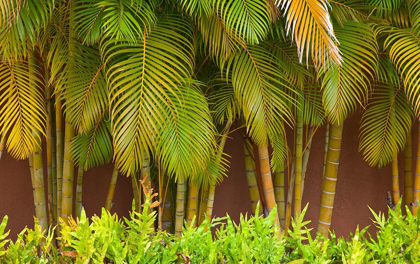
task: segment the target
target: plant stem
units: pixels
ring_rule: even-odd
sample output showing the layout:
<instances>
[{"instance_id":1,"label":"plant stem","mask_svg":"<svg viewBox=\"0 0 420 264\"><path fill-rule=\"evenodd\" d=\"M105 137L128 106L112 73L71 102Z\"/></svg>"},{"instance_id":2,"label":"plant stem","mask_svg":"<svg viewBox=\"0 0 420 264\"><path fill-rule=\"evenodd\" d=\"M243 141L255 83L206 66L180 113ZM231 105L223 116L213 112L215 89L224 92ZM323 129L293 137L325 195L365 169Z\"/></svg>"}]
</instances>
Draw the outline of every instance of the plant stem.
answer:
<instances>
[{"instance_id":1,"label":"plant stem","mask_svg":"<svg viewBox=\"0 0 420 264\"><path fill-rule=\"evenodd\" d=\"M409 207L411 210L411 204L413 200L413 170L412 149L412 138L411 131L410 131L407 136L404 153L404 195L405 205Z\"/></svg>"},{"instance_id":2,"label":"plant stem","mask_svg":"<svg viewBox=\"0 0 420 264\"><path fill-rule=\"evenodd\" d=\"M80 167L79 165L78 172L76 190L76 200L75 209L76 217L80 218L83 206L82 196L83 182L83 177L84 171L83 167Z\"/></svg>"},{"instance_id":3,"label":"plant stem","mask_svg":"<svg viewBox=\"0 0 420 264\"><path fill-rule=\"evenodd\" d=\"M175 232L176 236L181 236L182 232L182 229L184 220L185 204L186 185L184 177L179 177L177 183L176 204L176 209L175 228Z\"/></svg>"},{"instance_id":4,"label":"plant stem","mask_svg":"<svg viewBox=\"0 0 420 264\"><path fill-rule=\"evenodd\" d=\"M263 212L263 207L260 201L260 195L258 187L256 167L255 166L255 160L253 154L252 147L253 149L252 143L246 135L243 135L244 145L245 166L246 172L247 181L248 185L251 204L253 214L256 214L256 208L259 201L260 203L259 210L258 214L261 215Z\"/></svg>"},{"instance_id":5,"label":"plant stem","mask_svg":"<svg viewBox=\"0 0 420 264\"><path fill-rule=\"evenodd\" d=\"M330 228L333 210L336 187L338 173L339 159L341 148L343 126L341 125L332 124L330 127L328 148L324 179L323 181L322 190L320 209L319 218L317 228L317 232L319 232L323 235L327 237Z\"/></svg>"},{"instance_id":6,"label":"plant stem","mask_svg":"<svg viewBox=\"0 0 420 264\"><path fill-rule=\"evenodd\" d=\"M73 203L74 173L74 164L71 158L70 149L71 141L74 136L74 131L73 127L70 123L66 117L65 126L65 134L64 155L63 178L62 197L62 201L61 216L66 222L70 216L72 216Z\"/></svg>"},{"instance_id":7,"label":"plant stem","mask_svg":"<svg viewBox=\"0 0 420 264\"><path fill-rule=\"evenodd\" d=\"M297 111L296 133L295 152L295 178L294 203L295 201L294 208L294 217L297 218L301 213L302 190L302 182L303 160L303 121L303 115L301 111Z\"/></svg>"},{"instance_id":8,"label":"plant stem","mask_svg":"<svg viewBox=\"0 0 420 264\"><path fill-rule=\"evenodd\" d=\"M398 154L396 150L393 155L392 168L392 185L393 191L392 195L394 204L398 204L400 197L399 179L398 164Z\"/></svg>"},{"instance_id":9,"label":"plant stem","mask_svg":"<svg viewBox=\"0 0 420 264\"><path fill-rule=\"evenodd\" d=\"M109 211L111 211L111 209L113 205L113 200L116 186L119 172L117 166L114 165L114 167L108 192L105 205L105 209Z\"/></svg>"},{"instance_id":10,"label":"plant stem","mask_svg":"<svg viewBox=\"0 0 420 264\"><path fill-rule=\"evenodd\" d=\"M196 226L197 220L198 204L199 188L194 182L190 182L188 193L187 209L186 213L186 217L187 225L190 226L194 217L196 218L194 224L194 226Z\"/></svg>"},{"instance_id":11,"label":"plant stem","mask_svg":"<svg viewBox=\"0 0 420 264\"><path fill-rule=\"evenodd\" d=\"M413 200L412 209L414 217L415 216L417 216L418 206L419 208L420 196L420 122L419 125L418 142L417 151L417 157L416 164L414 181Z\"/></svg>"}]
</instances>

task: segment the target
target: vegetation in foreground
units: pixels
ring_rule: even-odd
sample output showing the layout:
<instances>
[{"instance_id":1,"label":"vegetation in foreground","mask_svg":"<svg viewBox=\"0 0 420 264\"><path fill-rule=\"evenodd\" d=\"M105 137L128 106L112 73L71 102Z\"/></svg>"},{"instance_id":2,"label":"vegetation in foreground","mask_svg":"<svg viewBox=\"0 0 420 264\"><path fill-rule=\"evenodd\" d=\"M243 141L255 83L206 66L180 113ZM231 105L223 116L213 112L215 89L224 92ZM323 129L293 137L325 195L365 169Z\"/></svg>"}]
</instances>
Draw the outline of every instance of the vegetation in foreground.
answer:
<instances>
[{"instance_id":1,"label":"vegetation in foreground","mask_svg":"<svg viewBox=\"0 0 420 264\"><path fill-rule=\"evenodd\" d=\"M311 235L310 229L305 226L310 222L303 220L307 207L303 211L301 215L292 222L292 229L278 237L278 227L273 225L277 213L275 208L267 218L257 215L252 217L242 216L238 224L234 223L229 216L213 219L210 223L207 217L198 227L186 226L181 236L175 236L164 231L155 230L156 213L150 210L153 206L147 198L141 214L133 210L129 219L120 219L116 214L112 215L104 208L100 217L95 215L89 220L83 210L80 219L61 222L61 236L57 239L61 247L60 251L55 245L54 230L43 231L37 220L34 229L25 228L18 236L16 243L7 238L8 232L4 233L8 219L4 217L0 226L0 262L9 263L420 263L420 241L419 230L420 218L413 216L407 207L407 216L402 216L401 203L399 203L395 210L389 209L387 220L384 213L373 213L373 221L378 230L373 236L367 232L368 226L362 230L356 229L355 233L350 235L349 239L338 238L330 231L331 238L327 238L319 233L314 239ZM209 227L218 227L214 234Z\"/></svg>"}]
</instances>

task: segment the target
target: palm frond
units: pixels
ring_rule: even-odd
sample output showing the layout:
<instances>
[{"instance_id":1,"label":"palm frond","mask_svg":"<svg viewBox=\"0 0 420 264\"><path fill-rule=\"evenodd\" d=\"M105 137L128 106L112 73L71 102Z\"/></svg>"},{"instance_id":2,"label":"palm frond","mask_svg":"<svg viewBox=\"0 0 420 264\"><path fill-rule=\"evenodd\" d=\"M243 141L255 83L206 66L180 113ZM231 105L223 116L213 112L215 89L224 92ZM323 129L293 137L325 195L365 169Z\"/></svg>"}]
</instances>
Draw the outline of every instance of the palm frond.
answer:
<instances>
[{"instance_id":1,"label":"palm frond","mask_svg":"<svg viewBox=\"0 0 420 264\"><path fill-rule=\"evenodd\" d=\"M303 89L298 91L298 97L297 101L298 101L297 111L303 111L303 120L304 124L309 125L317 126L322 125L325 119L325 112L322 103L322 93L319 86L315 83L309 83L305 85Z\"/></svg>"},{"instance_id":2,"label":"palm frond","mask_svg":"<svg viewBox=\"0 0 420 264\"><path fill-rule=\"evenodd\" d=\"M336 29L337 37L340 42L340 49L342 53L343 62L342 65L334 65L326 71L322 81L323 95L323 102L326 113L330 121L334 123L342 123L346 117L356 109L358 104L364 105L370 88L371 81L374 77L378 59L377 56L378 46L376 40L376 32L368 25L349 21L344 24L344 27Z\"/></svg>"},{"instance_id":3,"label":"palm frond","mask_svg":"<svg viewBox=\"0 0 420 264\"><path fill-rule=\"evenodd\" d=\"M110 38L135 42L143 37L143 31L149 31L151 27L155 25L156 21L156 16L154 11L147 1L139 0L135 1L129 0L110 0L106 1L96 0L75 0L75 20L76 22L75 29L79 37L84 43L91 44L95 44L102 38Z\"/></svg>"},{"instance_id":4,"label":"palm frond","mask_svg":"<svg viewBox=\"0 0 420 264\"><path fill-rule=\"evenodd\" d=\"M409 100L412 104L417 114L420 114L420 98L419 93L420 77L420 65L418 61L420 57L420 31L412 29L400 29L394 28L389 31L389 36L384 43L385 47L389 48L389 56L394 64L404 83L405 92Z\"/></svg>"},{"instance_id":5,"label":"palm frond","mask_svg":"<svg viewBox=\"0 0 420 264\"><path fill-rule=\"evenodd\" d=\"M103 63L101 63L99 51L95 49L74 42L73 60L69 61L60 75L59 80L56 84L56 90L64 100L65 111L70 121L78 133L86 132L92 130L95 125L104 114L108 107L108 91Z\"/></svg>"},{"instance_id":6,"label":"palm frond","mask_svg":"<svg viewBox=\"0 0 420 264\"><path fill-rule=\"evenodd\" d=\"M216 78L211 84L213 92L209 95L208 99L213 118L216 124L224 124L227 122L233 123L234 120L239 116L240 110L236 100L234 90L231 82L220 78Z\"/></svg>"},{"instance_id":7,"label":"palm frond","mask_svg":"<svg viewBox=\"0 0 420 264\"><path fill-rule=\"evenodd\" d=\"M329 2L331 6L331 15L340 26L343 26L344 23L348 21L363 22L367 22L370 18L370 10L374 8L373 6L367 4L365 0L330 0Z\"/></svg>"},{"instance_id":8,"label":"palm frond","mask_svg":"<svg viewBox=\"0 0 420 264\"><path fill-rule=\"evenodd\" d=\"M417 29L420 29L420 2L416 0L409 0L408 3L410 13L411 17L411 22L413 27Z\"/></svg>"},{"instance_id":9,"label":"palm frond","mask_svg":"<svg viewBox=\"0 0 420 264\"><path fill-rule=\"evenodd\" d=\"M102 165L107 163L111 160L113 153L113 149L111 133L110 128L110 123L103 119L102 119L97 122L93 128L85 133L75 136L72 141L70 150L72 158L76 165L86 170L96 166Z\"/></svg>"},{"instance_id":10,"label":"palm frond","mask_svg":"<svg viewBox=\"0 0 420 264\"><path fill-rule=\"evenodd\" d=\"M404 147L407 134L410 131L413 120L412 111L402 88L393 84L381 83L375 87L374 98L368 107L367 111L363 114L361 127L359 148L363 153L364 159L372 166L377 166L381 167L392 161L393 153L398 152Z\"/></svg>"},{"instance_id":11,"label":"palm frond","mask_svg":"<svg viewBox=\"0 0 420 264\"><path fill-rule=\"evenodd\" d=\"M406 1L404 0L368 0L368 4L375 7L375 12L378 17L384 17L389 15L394 11L400 8L400 6Z\"/></svg>"},{"instance_id":12,"label":"palm frond","mask_svg":"<svg viewBox=\"0 0 420 264\"><path fill-rule=\"evenodd\" d=\"M44 133L46 113L43 96L39 90L41 81L39 72L29 73L28 62L12 63L0 63L0 131L3 131L3 135L7 135L7 139L6 143L8 150L14 158L23 159L28 157L29 153L33 152L36 146L37 142L41 142L40 136ZM32 133L37 130L41 133Z\"/></svg>"},{"instance_id":13,"label":"palm frond","mask_svg":"<svg viewBox=\"0 0 420 264\"><path fill-rule=\"evenodd\" d=\"M249 44L258 44L265 38L269 31L270 21L271 20L269 7L266 1L240 0L213 0L214 4L214 9L217 14L222 20L226 30L229 34Z\"/></svg>"},{"instance_id":14,"label":"palm frond","mask_svg":"<svg viewBox=\"0 0 420 264\"><path fill-rule=\"evenodd\" d=\"M307 60L311 57L313 62L316 66L326 66L329 62L330 59L337 64L341 64L341 56L328 10L328 1L324 0L277 0L276 3L286 15L287 24L287 28L286 32L291 34L292 39L296 43L300 61L304 58L305 51Z\"/></svg>"},{"instance_id":15,"label":"palm frond","mask_svg":"<svg viewBox=\"0 0 420 264\"><path fill-rule=\"evenodd\" d=\"M192 32L190 24L179 18L171 16L159 18L159 24L147 35L145 33L140 44L133 44L110 41L105 48L105 57L110 64L110 68L107 73L110 87L111 117L116 162L123 173L129 174L139 170L142 159L151 150L156 150L161 165L171 173L175 172L187 176L199 170L203 163L207 163L210 157L213 133L208 126L211 121L205 119L210 116L202 94L198 92L191 79L193 64Z\"/></svg>"}]
</instances>

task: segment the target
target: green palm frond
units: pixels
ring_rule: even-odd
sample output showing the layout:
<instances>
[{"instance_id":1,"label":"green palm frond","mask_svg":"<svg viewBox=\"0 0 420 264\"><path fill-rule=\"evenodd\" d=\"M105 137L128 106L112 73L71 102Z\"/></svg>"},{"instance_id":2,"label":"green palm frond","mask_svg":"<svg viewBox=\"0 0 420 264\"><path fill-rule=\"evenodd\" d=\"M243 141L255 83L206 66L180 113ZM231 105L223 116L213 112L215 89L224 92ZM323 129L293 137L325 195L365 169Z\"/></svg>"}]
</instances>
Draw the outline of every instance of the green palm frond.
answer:
<instances>
[{"instance_id":1,"label":"green palm frond","mask_svg":"<svg viewBox=\"0 0 420 264\"><path fill-rule=\"evenodd\" d=\"M238 50L238 39L234 35L230 35L226 29L224 22L217 15L213 13L208 16L204 15L199 18L198 25L202 36L203 42L209 54L211 54L215 60L215 61L220 62L220 61L228 58Z\"/></svg>"},{"instance_id":2,"label":"green palm frond","mask_svg":"<svg viewBox=\"0 0 420 264\"><path fill-rule=\"evenodd\" d=\"M284 166L284 162L286 159L288 155L289 149L286 140L286 134L285 132L283 122L282 124L283 126L281 130L276 131L272 137L271 138L271 143L273 151L272 153L271 162L272 170L275 171Z\"/></svg>"},{"instance_id":3,"label":"green palm frond","mask_svg":"<svg viewBox=\"0 0 420 264\"><path fill-rule=\"evenodd\" d=\"M104 114L108 107L108 90L104 70L104 66L101 62L99 53L96 49L81 45L76 42L74 44L74 60L69 61L63 71L56 84L56 91L63 97L67 116L77 132L80 133L90 131Z\"/></svg>"},{"instance_id":4,"label":"green palm frond","mask_svg":"<svg viewBox=\"0 0 420 264\"><path fill-rule=\"evenodd\" d=\"M145 33L140 44L126 44L119 42L109 42L106 48L105 56L111 65L107 74L109 79L112 128L114 140L114 156L118 165L122 172L128 174L133 173L140 168L142 159L149 149L156 150L159 156L161 165L169 171L183 174L187 176L195 172L210 159L210 147L213 143L213 131L207 126L211 121L206 119L209 114L207 104L202 104L205 100L203 95L197 91L191 80L193 64L193 51L191 26L185 21L176 17L162 17L157 26L147 36ZM165 141L159 142L163 137ZM199 158L200 162L194 164ZM194 119L191 124L186 124Z\"/></svg>"},{"instance_id":5,"label":"green palm frond","mask_svg":"<svg viewBox=\"0 0 420 264\"><path fill-rule=\"evenodd\" d=\"M75 30L84 43L91 44L97 43L102 38L110 38L135 42L143 37L143 30L149 31L151 27L155 25L156 21L156 16L154 11L147 1L139 0L109 0L105 1L97 0L75 0L75 22L76 20Z\"/></svg>"},{"instance_id":6,"label":"green palm frond","mask_svg":"<svg viewBox=\"0 0 420 264\"><path fill-rule=\"evenodd\" d=\"M341 66L334 65L325 72L322 82L323 94L323 103L327 116L332 123L342 123L346 117L356 109L358 104L362 104L366 101L370 86L371 81L374 77L377 65L377 56L378 46L376 40L376 32L368 25L351 21L344 23L344 27L336 29L337 37L340 43L340 49L342 53L343 62Z\"/></svg>"},{"instance_id":7,"label":"green palm frond","mask_svg":"<svg viewBox=\"0 0 420 264\"><path fill-rule=\"evenodd\" d=\"M307 83L303 89L298 91L298 106L296 111L303 111L303 123L307 125L311 125L315 126L322 125L325 119L325 112L322 103L322 93L318 84L312 83Z\"/></svg>"},{"instance_id":8,"label":"green palm frond","mask_svg":"<svg viewBox=\"0 0 420 264\"><path fill-rule=\"evenodd\" d=\"M3 61L15 61L24 58L26 55L28 45L34 47L37 35L42 27L46 26L50 19L55 6L55 0L45 0L47 1L32 0L20 1L0 0L0 55Z\"/></svg>"},{"instance_id":9,"label":"green palm frond","mask_svg":"<svg viewBox=\"0 0 420 264\"><path fill-rule=\"evenodd\" d=\"M368 5L365 0L330 0L329 2L331 6L331 15L340 26L343 26L344 23L348 21L363 22L367 22L370 18L370 10L374 8L374 6Z\"/></svg>"},{"instance_id":10,"label":"green palm frond","mask_svg":"<svg viewBox=\"0 0 420 264\"><path fill-rule=\"evenodd\" d=\"M293 86L299 89L303 88L307 79L311 77L311 75L304 65L299 62L298 54L297 53L296 48L290 45L290 42L281 42L277 40L273 43L269 43L272 46L273 52L276 58L276 64L280 71L284 72L285 76Z\"/></svg>"},{"instance_id":11,"label":"green palm frond","mask_svg":"<svg viewBox=\"0 0 420 264\"><path fill-rule=\"evenodd\" d=\"M420 29L420 1L414 0L410 0L408 1L409 5L408 4L411 17L411 22L414 28Z\"/></svg>"},{"instance_id":12,"label":"green palm frond","mask_svg":"<svg viewBox=\"0 0 420 264\"><path fill-rule=\"evenodd\" d=\"M209 95L208 99L213 118L216 124L224 124L227 122L233 123L234 120L239 116L240 110L236 100L234 90L231 82L220 78L213 80L213 83L211 84L213 92Z\"/></svg>"},{"instance_id":13,"label":"green palm frond","mask_svg":"<svg viewBox=\"0 0 420 264\"><path fill-rule=\"evenodd\" d=\"M7 138L6 144L9 151L13 157L20 159L24 159L28 157L29 153L33 152L36 146L37 142L41 142L40 134L44 133L45 123L45 117L46 113L43 96L39 90L41 81L40 75L37 71L29 73L28 63L24 62L16 63L11 64L5 63L0 63L0 129ZM39 131L41 133L33 133L35 131Z\"/></svg>"},{"instance_id":14,"label":"green palm frond","mask_svg":"<svg viewBox=\"0 0 420 264\"><path fill-rule=\"evenodd\" d=\"M372 166L377 166L381 167L392 161L393 154L400 151L404 147L407 134L410 131L413 120L412 111L402 88L395 85L381 83L375 87L374 98L368 107L367 111L363 114L361 127L359 148L363 153L364 159Z\"/></svg>"},{"instance_id":15,"label":"green palm frond","mask_svg":"<svg viewBox=\"0 0 420 264\"><path fill-rule=\"evenodd\" d=\"M83 134L77 136L72 140L70 149L72 158L76 165L81 167L85 170L90 169L90 168L108 163L111 159L113 154L113 149L111 133L110 128L110 123L101 118L95 125L92 129Z\"/></svg>"},{"instance_id":16,"label":"green palm frond","mask_svg":"<svg viewBox=\"0 0 420 264\"><path fill-rule=\"evenodd\" d=\"M196 176L208 166L211 158L211 151L214 144L214 139L215 129L211 117L207 102L204 96L193 83L188 87L178 87L178 95L167 93L174 105L175 112L167 116L163 126L159 130L159 135L156 150L161 166L166 169L166 172L170 175Z\"/></svg>"},{"instance_id":17,"label":"green palm frond","mask_svg":"<svg viewBox=\"0 0 420 264\"><path fill-rule=\"evenodd\" d=\"M367 4L375 7L375 12L378 17L382 17L390 15L392 12L400 8L400 6L406 1L404 0L369 0L368 2L367 0Z\"/></svg>"},{"instance_id":18,"label":"green palm frond","mask_svg":"<svg viewBox=\"0 0 420 264\"><path fill-rule=\"evenodd\" d=\"M213 5L212 0L177 0L181 3L180 4L187 14L188 14L193 17L198 18L205 16L208 17L213 13Z\"/></svg>"},{"instance_id":19,"label":"green palm frond","mask_svg":"<svg viewBox=\"0 0 420 264\"><path fill-rule=\"evenodd\" d=\"M410 17L410 13L409 8L407 5L401 5L401 7L384 17L388 20L392 26L400 28L409 28L413 25L412 24Z\"/></svg>"},{"instance_id":20,"label":"green palm frond","mask_svg":"<svg viewBox=\"0 0 420 264\"><path fill-rule=\"evenodd\" d=\"M269 6L266 1L242 0L213 0L214 10L223 22L225 29L229 34L242 41L249 44L257 44L261 42L261 40L265 39L269 31L270 21L271 19Z\"/></svg>"},{"instance_id":21,"label":"green palm frond","mask_svg":"<svg viewBox=\"0 0 420 264\"><path fill-rule=\"evenodd\" d=\"M339 65L341 62L341 58L334 31L333 26L330 20L328 9L329 2L325 0L277 0L276 3L286 15L287 25L287 33L290 34L292 39L296 43L300 61L304 58L306 53L307 63L308 65L308 60L311 56L313 63L317 66L324 66L328 64L330 59Z\"/></svg>"},{"instance_id":22,"label":"green palm frond","mask_svg":"<svg viewBox=\"0 0 420 264\"><path fill-rule=\"evenodd\" d=\"M229 60L226 69L226 75L231 78L237 102L241 108L246 122L248 133L256 144L268 144L270 138L278 131L282 131L283 121L289 122L293 119L288 105L290 105L293 100L291 96L287 94L290 84L279 67L276 67L276 61L274 56L268 52L268 47L261 46L251 46L244 49Z\"/></svg>"},{"instance_id":23,"label":"green palm frond","mask_svg":"<svg viewBox=\"0 0 420 264\"><path fill-rule=\"evenodd\" d=\"M402 29L392 28L389 33L389 35L384 44L389 50L389 56L401 77L403 81L405 92L409 100L412 104L417 114L420 114L420 98L419 94L420 80L420 64L418 63L420 56L420 30L408 29Z\"/></svg>"}]
</instances>

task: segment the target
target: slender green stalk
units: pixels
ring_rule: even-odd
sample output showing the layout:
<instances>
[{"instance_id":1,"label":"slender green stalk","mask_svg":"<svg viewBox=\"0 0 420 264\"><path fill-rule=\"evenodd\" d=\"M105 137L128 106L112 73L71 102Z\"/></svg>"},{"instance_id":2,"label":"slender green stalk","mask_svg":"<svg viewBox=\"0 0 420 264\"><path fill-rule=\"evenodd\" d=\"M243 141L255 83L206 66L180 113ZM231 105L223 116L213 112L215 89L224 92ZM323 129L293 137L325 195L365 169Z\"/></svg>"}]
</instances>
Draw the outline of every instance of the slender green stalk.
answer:
<instances>
[{"instance_id":1,"label":"slender green stalk","mask_svg":"<svg viewBox=\"0 0 420 264\"><path fill-rule=\"evenodd\" d=\"M63 117L62 108L62 101L60 100L58 95L56 95L56 104L55 108L56 116L55 115L56 123L56 205L57 209L56 216L57 226L59 223L59 217L61 216L62 196L62 189L63 167L64 159L63 157L64 153L63 134L62 129L63 125L62 121ZM58 228L59 230L59 225Z\"/></svg>"},{"instance_id":2,"label":"slender green stalk","mask_svg":"<svg viewBox=\"0 0 420 264\"><path fill-rule=\"evenodd\" d=\"M179 177L177 183L176 204L176 208L175 229L175 233L177 236L181 236L184 219L185 205L186 184L185 180L183 177Z\"/></svg>"},{"instance_id":3,"label":"slender green stalk","mask_svg":"<svg viewBox=\"0 0 420 264\"><path fill-rule=\"evenodd\" d=\"M412 145L412 138L411 131L410 131L407 136L406 145L405 143L404 160L404 195L405 205L409 207L411 210L411 204L413 200L413 194L414 196L413 187L414 182L413 179L413 169L412 150L413 152Z\"/></svg>"},{"instance_id":4,"label":"slender green stalk","mask_svg":"<svg viewBox=\"0 0 420 264\"><path fill-rule=\"evenodd\" d=\"M135 203L135 211L139 213L140 213L141 204L140 195L140 189L139 182L135 174L132 174L131 178L132 186L133 195Z\"/></svg>"},{"instance_id":5,"label":"slender green stalk","mask_svg":"<svg viewBox=\"0 0 420 264\"><path fill-rule=\"evenodd\" d=\"M117 167L115 164L114 167L108 192L105 205L105 209L109 211L111 211L111 209L113 205L113 200L116 186L119 172Z\"/></svg>"},{"instance_id":6,"label":"slender green stalk","mask_svg":"<svg viewBox=\"0 0 420 264\"><path fill-rule=\"evenodd\" d=\"M54 200L54 178L56 177L55 173L55 169L52 168L55 162L55 151L53 131L52 109L51 96L51 88L48 82L49 78L48 71L45 66L44 70L45 88L46 92L47 110L46 135L46 142L47 164L47 168L48 190L48 203L49 223L52 227L56 221L56 216Z\"/></svg>"},{"instance_id":7,"label":"slender green stalk","mask_svg":"<svg viewBox=\"0 0 420 264\"><path fill-rule=\"evenodd\" d=\"M285 170L284 166L284 162L282 162L281 164L280 162L280 166L278 169L274 174L274 188L275 196L277 207L279 220L281 228L283 229L285 228L286 212L285 190L285 179L284 170Z\"/></svg>"},{"instance_id":8,"label":"slender green stalk","mask_svg":"<svg viewBox=\"0 0 420 264\"><path fill-rule=\"evenodd\" d=\"M189 188L188 191L188 197L187 204L186 217L187 225L191 225L193 218L196 217L194 224L195 227L197 223L198 204L199 188L194 182L190 182Z\"/></svg>"},{"instance_id":9,"label":"slender green stalk","mask_svg":"<svg viewBox=\"0 0 420 264\"><path fill-rule=\"evenodd\" d=\"M257 205L261 200L259 191L258 187L257 174L255 163L255 158L254 158L252 149L253 149L252 143L246 135L243 135L244 143L244 150L245 162L246 174L249 191L252 211L255 215ZM260 203L258 215L259 214L260 216L263 212L263 207Z\"/></svg>"},{"instance_id":10,"label":"slender green stalk","mask_svg":"<svg viewBox=\"0 0 420 264\"><path fill-rule=\"evenodd\" d=\"M296 133L295 152L295 181L294 200L295 204L294 205L294 217L297 218L301 214L302 194L302 182L303 160L303 115L302 111L297 111Z\"/></svg>"},{"instance_id":11,"label":"slender green stalk","mask_svg":"<svg viewBox=\"0 0 420 264\"><path fill-rule=\"evenodd\" d=\"M395 205L398 204L400 197L399 179L398 162L398 154L396 150L393 155L392 168L392 184L393 194L392 192L393 201Z\"/></svg>"},{"instance_id":12,"label":"slender green stalk","mask_svg":"<svg viewBox=\"0 0 420 264\"><path fill-rule=\"evenodd\" d=\"M227 138L229 132L232 124L229 120L226 124L222 133L219 145L218 152L216 155L216 162L218 165L221 161L223 152ZM216 183L213 181L210 185L208 193L206 212L206 216L211 220L213 210L215 193Z\"/></svg>"},{"instance_id":13,"label":"slender green stalk","mask_svg":"<svg viewBox=\"0 0 420 264\"><path fill-rule=\"evenodd\" d=\"M78 170L77 182L76 189L76 198L75 211L76 217L80 218L83 206L82 196L83 182L83 176L84 172L83 167L79 167Z\"/></svg>"},{"instance_id":14,"label":"slender green stalk","mask_svg":"<svg viewBox=\"0 0 420 264\"><path fill-rule=\"evenodd\" d=\"M292 214L291 209L292 211L293 192L295 179L295 163L293 163L292 166L290 173L289 182L288 192L287 197L286 212L285 229L288 230L290 229L291 220Z\"/></svg>"},{"instance_id":15,"label":"slender green stalk","mask_svg":"<svg viewBox=\"0 0 420 264\"><path fill-rule=\"evenodd\" d=\"M205 219L205 215L207 208L208 199L209 193L209 187L207 186L203 186L201 189L200 199L199 204L200 204L198 216L199 216L198 220L197 225L201 224L204 220Z\"/></svg>"},{"instance_id":16,"label":"slender green stalk","mask_svg":"<svg viewBox=\"0 0 420 264\"><path fill-rule=\"evenodd\" d=\"M304 149L303 158L303 164L302 179L301 192L303 196L304 190L304 183L309 159L312 142L314 128L311 126L308 133L307 144L305 151Z\"/></svg>"}]
</instances>

